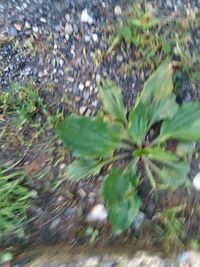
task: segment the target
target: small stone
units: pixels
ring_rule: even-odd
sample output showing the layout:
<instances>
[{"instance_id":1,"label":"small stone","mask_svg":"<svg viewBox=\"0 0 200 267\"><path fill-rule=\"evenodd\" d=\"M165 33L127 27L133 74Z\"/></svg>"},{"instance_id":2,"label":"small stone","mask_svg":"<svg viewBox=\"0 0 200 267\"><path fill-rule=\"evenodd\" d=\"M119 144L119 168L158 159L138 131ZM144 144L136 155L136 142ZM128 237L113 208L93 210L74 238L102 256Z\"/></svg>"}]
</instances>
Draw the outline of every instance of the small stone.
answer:
<instances>
[{"instance_id":1,"label":"small stone","mask_svg":"<svg viewBox=\"0 0 200 267\"><path fill-rule=\"evenodd\" d=\"M85 42L88 42L86 43L90 42L91 39L89 35L85 35L84 38Z\"/></svg>"},{"instance_id":2,"label":"small stone","mask_svg":"<svg viewBox=\"0 0 200 267\"><path fill-rule=\"evenodd\" d=\"M40 20L42 23L46 23L48 21L43 17L41 17Z\"/></svg>"},{"instance_id":3,"label":"small stone","mask_svg":"<svg viewBox=\"0 0 200 267\"><path fill-rule=\"evenodd\" d=\"M93 23L93 19L92 18L88 13L87 9L84 9L81 14L81 21L84 23L89 23L87 24L92 25Z\"/></svg>"},{"instance_id":4,"label":"small stone","mask_svg":"<svg viewBox=\"0 0 200 267\"><path fill-rule=\"evenodd\" d=\"M65 16L66 21L69 22L70 22L71 18L70 20L70 16L71 15L67 14Z\"/></svg>"},{"instance_id":5,"label":"small stone","mask_svg":"<svg viewBox=\"0 0 200 267\"><path fill-rule=\"evenodd\" d=\"M31 27L29 23L29 22L26 21L25 23L25 27L28 29L32 28Z\"/></svg>"},{"instance_id":6,"label":"small stone","mask_svg":"<svg viewBox=\"0 0 200 267\"><path fill-rule=\"evenodd\" d=\"M94 42L98 42L98 35L97 34L93 34L92 37Z\"/></svg>"},{"instance_id":7,"label":"small stone","mask_svg":"<svg viewBox=\"0 0 200 267\"><path fill-rule=\"evenodd\" d=\"M78 87L80 91L83 91L84 89L84 84L82 83L80 83Z\"/></svg>"},{"instance_id":8,"label":"small stone","mask_svg":"<svg viewBox=\"0 0 200 267\"><path fill-rule=\"evenodd\" d=\"M71 83L75 83L73 82L75 81L73 77L67 77L67 81Z\"/></svg>"},{"instance_id":9,"label":"small stone","mask_svg":"<svg viewBox=\"0 0 200 267\"><path fill-rule=\"evenodd\" d=\"M91 83L88 79L85 83L85 87L89 87Z\"/></svg>"},{"instance_id":10,"label":"small stone","mask_svg":"<svg viewBox=\"0 0 200 267\"><path fill-rule=\"evenodd\" d=\"M27 76L29 75L31 71L31 67L27 67L24 71L24 75Z\"/></svg>"},{"instance_id":11,"label":"small stone","mask_svg":"<svg viewBox=\"0 0 200 267\"><path fill-rule=\"evenodd\" d=\"M17 30L13 27L12 26L9 30L10 35L14 36L15 38L17 35Z\"/></svg>"},{"instance_id":12,"label":"small stone","mask_svg":"<svg viewBox=\"0 0 200 267\"><path fill-rule=\"evenodd\" d=\"M115 5L114 11L115 15L121 15L122 13L121 7L118 5L116 7Z\"/></svg>"},{"instance_id":13,"label":"small stone","mask_svg":"<svg viewBox=\"0 0 200 267\"><path fill-rule=\"evenodd\" d=\"M78 102L80 102L81 98L80 96L75 96L75 100L76 104Z\"/></svg>"},{"instance_id":14,"label":"small stone","mask_svg":"<svg viewBox=\"0 0 200 267\"><path fill-rule=\"evenodd\" d=\"M193 180L193 184L194 188L198 191L200 191L200 173L197 173Z\"/></svg>"},{"instance_id":15,"label":"small stone","mask_svg":"<svg viewBox=\"0 0 200 267\"><path fill-rule=\"evenodd\" d=\"M98 266L100 261L100 257L97 257L93 256L91 257L84 262L82 260L81 265L83 267L97 267Z\"/></svg>"},{"instance_id":16,"label":"small stone","mask_svg":"<svg viewBox=\"0 0 200 267\"><path fill-rule=\"evenodd\" d=\"M135 230L139 230L141 226L144 221L145 217L146 217L144 213L139 211L132 224L132 229Z\"/></svg>"},{"instance_id":17,"label":"small stone","mask_svg":"<svg viewBox=\"0 0 200 267\"><path fill-rule=\"evenodd\" d=\"M69 35L73 33L73 28L71 24L70 23L66 23L65 28L65 33Z\"/></svg>"},{"instance_id":18,"label":"small stone","mask_svg":"<svg viewBox=\"0 0 200 267\"><path fill-rule=\"evenodd\" d=\"M37 26L33 26L32 28L33 32L38 33L39 31L39 30Z\"/></svg>"},{"instance_id":19,"label":"small stone","mask_svg":"<svg viewBox=\"0 0 200 267\"><path fill-rule=\"evenodd\" d=\"M116 266L116 262L115 262L111 260L107 260L109 261L105 261L100 264L99 267L112 267Z\"/></svg>"},{"instance_id":20,"label":"small stone","mask_svg":"<svg viewBox=\"0 0 200 267\"><path fill-rule=\"evenodd\" d=\"M63 67L64 63L64 60L62 59L60 59L59 62L60 67Z\"/></svg>"},{"instance_id":21,"label":"small stone","mask_svg":"<svg viewBox=\"0 0 200 267\"><path fill-rule=\"evenodd\" d=\"M15 23L14 26L15 27L17 31L21 31L22 29L22 25L17 23Z\"/></svg>"},{"instance_id":22,"label":"small stone","mask_svg":"<svg viewBox=\"0 0 200 267\"><path fill-rule=\"evenodd\" d=\"M77 195L82 199L84 199L86 197L86 193L84 189L82 188L81 188L77 191Z\"/></svg>"},{"instance_id":23,"label":"small stone","mask_svg":"<svg viewBox=\"0 0 200 267\"><path fill-rule=\"evenodd\" d=\"M105 221L108 215L107 210L105 208L103 204L98 204L96 205L95 205L89 213L86 219L87 222L93 222L97 221L101 222Z\"/></svg>"},{"instance_id":24,"label":"small stone","mask_svg":"<svg viewBox=\"0 0 200 267\"><path fill-rule=\"evenodd\" d=\"M79 112L82 116L84 114L87 108L86 106L81 106L79 110Z\"/></svg>"},{"instance_id":25,"label":"small stone","mask_svg":"<svg viewBox=\"0 0 200 267\"><path fill-rule=\"evenodd\" d=\"M58 227L59 224L61 220L60 218L55 218L57 219L54 219L51 223L49 228L52 230Z\"/></svg>"},{"instance_id":26,"label":"small stone","mask_svg":"<svg viewBox=\"0 0 200 267\"><path fill-rule=\"evenodd\" d=\"M66 166L66 164L62 163L60 166L60 170L63 170Z\"/></svg>"}]
</instances>

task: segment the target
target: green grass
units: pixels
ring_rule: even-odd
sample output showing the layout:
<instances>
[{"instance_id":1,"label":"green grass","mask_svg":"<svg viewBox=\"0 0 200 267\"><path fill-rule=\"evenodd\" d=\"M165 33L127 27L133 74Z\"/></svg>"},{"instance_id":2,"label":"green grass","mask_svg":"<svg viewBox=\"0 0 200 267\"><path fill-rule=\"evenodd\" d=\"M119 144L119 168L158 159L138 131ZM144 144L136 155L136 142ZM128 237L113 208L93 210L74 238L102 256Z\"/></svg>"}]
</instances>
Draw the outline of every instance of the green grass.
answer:
<instances>
[{"instance_id":1,"label":"green grass","mask_svg":"<svg viewBox=\"0 0 200 267\"><path fill-rule=\"evenodd\" d=\"M25 174L22 172L15 171L11 169L11 170L0 168L0 237L7 234L16 234L20 236L23 235L23 225L26 220L26 213L27 209L30 205L32 194L23 184L25 180Z\"/></svg>"},{"instance_id":2,"label":"green grass","mask_svg":"<svg viewBox=\"0 0 200 267\"><path fill-rule=\"evenodd\" d=\"M193 41L192 38L191 33L200 26L198 15L193 9L187 10L183 10L182 13L175 16L169 15L159 15L163 12L158 12L159 16L155 13L155 9L146 1L134 1L133 6L119 18L117 23L114 25L109 25L109 32L108 39L109 47L107 51L107 55L115 53L118 48L121 49L124 54L133 52L132 64L139 70L145 68L146 68L152 71L162 62L167 58L174 58L175 55L180 58L180 64L182 71L186 73L194 83L198 83L199 79L200 61L199 53L196 48L190 49ZM130 66L124 66L124 73L130 73Z\"/></svg>"}]
</instances>

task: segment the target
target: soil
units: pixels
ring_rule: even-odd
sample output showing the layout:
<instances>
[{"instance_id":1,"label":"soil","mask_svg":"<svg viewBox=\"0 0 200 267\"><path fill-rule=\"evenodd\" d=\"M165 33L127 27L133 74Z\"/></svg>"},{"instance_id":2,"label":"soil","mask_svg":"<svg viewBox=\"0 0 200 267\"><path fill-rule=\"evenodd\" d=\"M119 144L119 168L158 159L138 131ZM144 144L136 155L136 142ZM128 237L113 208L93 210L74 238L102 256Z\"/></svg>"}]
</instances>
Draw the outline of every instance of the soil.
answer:
<instances>
[{"instance_id":1,"label":"soil","mask_svg":"<svg viewBox=\"0 0 200 267\"><path fill-rule=\"evenodd\" d=\"M126 106L129 110L150 71L146 68L138 70L136 65L131 67L131 75L124 74L120 69L135 55L133 50L127 52L123 43L116 51L107 57L103 56L109 47L106 40L107 32L107 25L116 24L117 16L114 11L118 5L123 13L129 6L132 1L119 0L115 1L85 0L36 0L32 1L26 0L4 0L0 2L0 80L2 92L8 91L12 83L19 82L23 84L31 80L35 83L39 94L46 106L49 116L63 110L65 116L73 112L87 116L91 116L97 113L101 106L98 98L97 81L100 75L111 78L122 88ZM186 189L181 188L174 192L165 191L156 195L151 193L146 177L142 177L138 191L143 200L141 211L145 214L145 222L139 231L130 229L119 237L113 237L110 224L106 221L95 223L88 223L86 219L92 207L102 202L99 192L102 176L92 178L76 183L69 182L64 171L66 165L70 163L72 159L70 154L55 135L53 128L37 137L37 130L29 125L25 125L17 134L9 114L0 121L1 131L7 126L7 134L2 136L0 142L0 162L3 167L15 164L15 170L23 170L27 173L29 178L25 183L30 190L38 193L27 213L27 221L24 226L25 236L22 240L9 235L2 237L2 246L16 245L55 244L63 242L73 246L86 245L90 242L90 237L86 236L85 232L89 226L99 230L93 246L101 246L117 244L133 244L139 239L146 247L155 245L160 241L156 239L156 230L152 218L154 214L162 209L184 204L186 208L180 213L185 219L184 227L185 240L196 239L200 234L199 222L200 218L200 194L192 190L189 194ZM199 11L200 1L155 1L151 1L154 9L158 12L173 14L184 8L188 9L191 5ZM179 94L179 101L187 101L193 99L199 99L199 85L194 89L190 82L186 79L181 83L185 86ZM190 174L191 180L200 169L200 161L199 146L191 161L191 169ZM85 8L92 19L92 24L81 22L81 14ZM199 43L199 33L193 33L194 45ZM44 115L36 115L36 121L45 121ZM62 97L67 95L68 99L67 104ZM97 53L99 62L95 63ZM2 41L6 37L6 42Z\"/></svg>"}]
</instances>

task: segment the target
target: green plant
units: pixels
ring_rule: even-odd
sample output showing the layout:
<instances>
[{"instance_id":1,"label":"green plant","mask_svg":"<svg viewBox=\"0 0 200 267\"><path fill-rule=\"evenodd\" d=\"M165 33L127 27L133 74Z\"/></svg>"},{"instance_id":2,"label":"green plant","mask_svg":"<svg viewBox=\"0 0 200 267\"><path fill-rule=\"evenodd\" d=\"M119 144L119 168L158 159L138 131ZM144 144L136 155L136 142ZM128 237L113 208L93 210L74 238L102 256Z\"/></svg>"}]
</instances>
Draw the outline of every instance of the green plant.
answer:
<instances>
[{"instance_id":1,"label":"green plant","mask_svg":"<svg viewBox=\"0 0 200 267\"><path fill-rule=\"evenodd\" d=\"M177 249L180 250L184 247L182 241L184 234L183 227L184 219L177 215L186 207L182 206L178 206L173 208L165 209L161 212L156 213L156 214L153 219L157 222L157 228L159 235L159 241L163 240L162 241L162 243L166 252L169 252L172 247Z\"/></svg>"},{"instance_id":2,"label":"green plant","mask_svg":"<svg viewBox=\"0 0 200 267\"><path fill-rule=\"evenodd\" d=\"M25 186L22 185L22 181L23 181L25 177L24 173L20 172L12 172L8 169L0 168L0 236L8 234L14 234L21 235L23 232L23 224L26 218L26 211L30 204L30 200L32 195Z\"/></svg>"},{"instance_id":3,"label":"green plant","mask_svg":"<svg viewBox=\"0 0 200 267\"><path fill-rule=\"evenodd\" d=\"M194 142L200 139L200 104L196 102L187 103L180 106L176 103L176 97L173 93L173 84L172 80L173 70L173 64L165 61L147 80L141 93L138 97L134 106L129 115L123 103L123 99L120 89L111 80L102 80L99 84L99 91L103 106L105 116L99 115L94 118L72 115L63 121L57 124L57 133L63 141L72 152L74 157L78 158L68 166L67 171L68 177L75 181L98 174L102 169L103 173L109 172L102 185L102 195L107 208L114 232L119 234L130 225L137 214L141 204L141 200L137 193L137 187L140 182L138 168L145 170L153 189L158 189L175 188L187 182L187 175L189 171L189 164L187 155L191 153Z\"/></svg>"},{"instance_id":4,"label":"green plant","mask_svg":"<svg viewBox=\"0 0 200 267\"><path fill-rule=\"evenodd\" d=\"M134 60L136 68L140 68L147 67L153 70L165 59L170 56L171 58L175 55L180 57L183 67L191 76L198 75L198 71L196 71L196 65L199 64L198 52L190 53L189 48L192 42L191 34L192 30L199 27L198 17L194 10L182 10L183 14L179 14L176 16L170 16L162 15L162 11L156 12L152 5L146 1L135 1L133 7L128 9L127 13L120 17L116 25L109 27L111 28L108 39L109 47L107 53L108 54L114 51L117 46L123 42L127 45L121 47L121 49L133 47L132 51L135 57ZM193 47L192 51L194 51Z\"/></svg>"}]
</instances>

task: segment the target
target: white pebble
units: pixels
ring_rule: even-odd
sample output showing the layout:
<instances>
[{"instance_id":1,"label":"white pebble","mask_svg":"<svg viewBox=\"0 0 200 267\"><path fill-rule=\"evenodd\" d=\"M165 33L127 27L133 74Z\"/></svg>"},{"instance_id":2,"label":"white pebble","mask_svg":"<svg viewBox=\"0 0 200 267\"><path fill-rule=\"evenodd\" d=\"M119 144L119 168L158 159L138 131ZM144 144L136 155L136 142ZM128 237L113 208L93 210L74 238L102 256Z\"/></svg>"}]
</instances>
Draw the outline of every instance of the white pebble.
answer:
<instances>
[{"instance_id":1,"label":"white pebble","mask_svg":"<svg viewBox=\"0 0 200 267\"><path fill-rule=\"evenodd\" d=\"M89 87L91 83L88 79L85 83L85 86L88 87Z\"/></svg>"},{"instance_id":2,"label":"white pebble","mask_svg":"<svg viewBox=\"0 0 200 267\"><path fill-rule=\"evenodd\" d=\"M83 91L84 89L84 84L82 83L80 83L78 87L80 91Z\"/></svg>"},{"instance_id":3,"label":"white pebble","mask_svg":"<svg viewBox=\"0 0 200 267\"><path fill-rule=\"evenodd\" d=\"M92 37L94 42L98 42L98 35L97 34L93 34Z\"/></svg>"},{"instance_id":4,"label":"white pebble","mask_svg":"<svg viewBox=\"0 0 200 267\"><path fill-rule=\"evenodd\" d=\"M120 6L118 4L116 7L115 5L114 11L115 15L121 15L122 11Z\"/></svg>"},{"instance_id":5,"label":"white pebble","mask_svg":"<svg viewBox=\"0 0 200 267\"><path fill-rule=\"evenodd\" d=\"M200 173L196 173L198 174L194 177L193 182L193 184L194 188L198 191L200 191Z\"/></svg>"},{"instance_id":6,"label":"white pebble","mask_svg":"<svg viewBox=\"0 0 200 267\"><path fill-rule=\"evenodd\" d=\"M105 221L108 215L107 210L105 208L103 204L98 204L94 206L88 215L86 219L88 222L92 222L97 221L101 222Z\"/></svg>"},{"instance_id":7,"label":"white pebble","mask_svg":"<svg viewBox=\"0 0 200 267\"><path fill-rule=\"evenodd\" d=\"M81 21L84 23L88 23L89 25L93 24L93 19L92 18L88 13L87 9L84 9L81 14Z\"/></svg>"}]
</instances>

